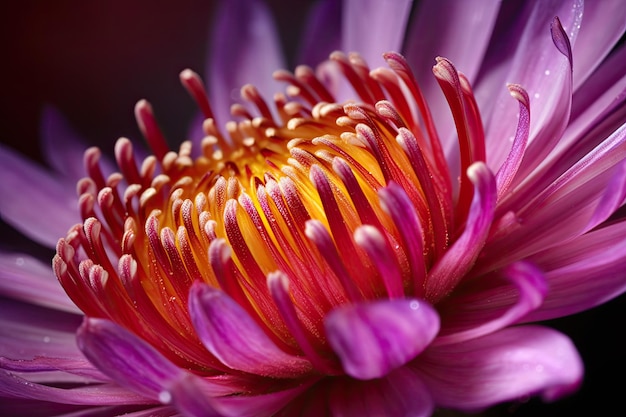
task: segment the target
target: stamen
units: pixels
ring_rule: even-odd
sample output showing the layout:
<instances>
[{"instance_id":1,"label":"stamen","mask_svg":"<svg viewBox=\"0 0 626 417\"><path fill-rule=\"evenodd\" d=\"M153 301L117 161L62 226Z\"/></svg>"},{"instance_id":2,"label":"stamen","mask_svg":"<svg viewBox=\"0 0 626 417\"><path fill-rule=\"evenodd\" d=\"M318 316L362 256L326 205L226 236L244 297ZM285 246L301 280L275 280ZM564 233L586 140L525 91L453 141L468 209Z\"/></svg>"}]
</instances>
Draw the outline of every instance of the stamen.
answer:
<instances>
[{"instance_id":1,"label":"stamen","mask_svg":"<svg viewBox=\"0 0 626 417\"><path fill-rule=\"evenodd\" d=\"M318 95L319 102L335 103L336 101L332 94L328 90L320 81L315 75L314 71L308 66L301 65L296 67L295 71L295 75L297 79L307 86Z\"/></svg>"},{"instance_id":2,"label":"stamen","mask_svg":"<svg viewBox=\"0 0 626 417\"><path fill-rule=\"evenodd\" d=\"M275 126L275 123L273 119L273 116L267 104L258 91L254 86L250 84L245 84L241 89L241 97L246 100L249 101L255 105L263 117L270 121L273 126Z\"/></svg>"},{"instance_id":3,"label":"stamen","mask_svg":"<svg viewBox=\"0 0 626 417\"><path fill-rule=\"evenodd\" d=\"M305 233L308 238L314 243L333 272L341 284L348 297L353 302L363 300L363 296L360 292L345 266L330 235L322 223L317 220L310 220L306 222Z\"/></svg>"},{"instance_id":4,"label":"stamen","mask_svg":"<svg viewBox=\"0 0 626 417\"><path fill-rule=\"evenodd\" d=\"M421 116L425 124L427 134L429 138L429 142L420 142L420 147L424 147L424 149L430 149L439 178L449 179L450 178L446 159L444 155L438 135L436 131L435 125L425 100L418 85L413 73L404 57L397 53L393 52L389 52L382 55L389 66L403 81L411 93L411 95L418 107ZM451 188L450 184L447 188Z\"/></svg>"},{"instance_id":5,"label":"stamen","mask_svg":"<svg viewBox=\"0 0 626 417\"><path fill-rule=\"evenodd\" d=\"M133 158L133 146L129 139L125 138L119 138L115 145L115 156L117 164L129 184L142 184L142 178L137 169L137 167Z\"/></svg>"},{"instance_id":6,"label":"stamen","mask_svg":"<svg viewBox=\"0 0 626 417\"><path fill-rule=\"evenodd\" d=\"M404 297L404 292L401 272L394 251L390 248L386 239L376 227L369 225L362 225L355 230L354 237L355 242L366 251L368 255L375 265L384 284L390 299L399 298Z\"/></svg>"},{"instance_id":7,"label":"stamen","mask_svg":"<svg viewBox=\"0 0 626 417\"><path fill-rule=\"evenodd\" d=\"M367 87L367 82L361 78L345 54L335 50L330 56L331 60L339 64L339 68L350 83L363 102L368 103L373 105L377 100L370 90Z\"/></svg>"},{"instance_id":8,"label":"stamen","mask_svg":"<svg viewBox=\"0 0 626 417\"><path fill-rule=\"evenodd\" d=\"M473 137L472 133L482 134L482 127L473 129L477 132L473 132L471 126L482 123L471 118L480 116L472 113L472 109L468 110L464 98L462 90L460 76L452 64L444 58L438 57L437 64L433 67L433 71L446 98L451 110L455 123L458 136L458 141L460 150L461 172L466 172L470 165L477 161L474 158L478 152L484 154L484 151L474 152L474 148L484 148L484 141L484 137ZM465 175L461 175L458 201L455 215L457 222L462 222L467 214L473 193L473 187L469 178ZM482 140L483 144L476 146L473 142L481 142Z\"/></svg>"},{"instance_id":9,"label":"stamen","mask_svg":"<svg viewBox=\"0 0 626 417\"><path fill-rule=\"evenodd\" d=\"M391 107L398 108L397 114L404 119L401 124L396 123L396 128L408 126L415 131L420 130L407 99L407 98L400 85L399 78L395 73L388 68L378 68L370 71L370 77L375 80L387 90L389 100L382 100L375 104L378 109L378 103L384 102L387 103L394 103Z\"/></svg>"},{"instance_id":10,"label":"stamen","mask_svg":"<svg viewBox=\"0 0 626 417\"><path fill-rule=\"evenodd\" d=\"M93 147L86 150L83 157L85 170L89 178L93 180L97 188L99 189L105 186L105 181L104 176L101 171L99 162L101 155L101 151L97 148ZM93 194L95 195L95 191Z\"/></svg>"},{"instance_id":11,"label":"stamen","mask_svg":"<svg viewBox=\"0 0 626 417\"><path fill-rule=\"evenodd\" d=\"M290 332L306 356L315 368L321 372L331 375L337 373L325 358L321 357L313 346L309 341L292 301L289 295L289 284L288 277L283 273L278 271L267 274L267 285L274 302Z\"/></svg>"},{"instance_id":12,"label":"stamen","mask_svg":"<svg viewBox=\"0 0 626 417\"><path fill-rule=\"evenodd\" d=\"M399 185L391 183L387 186L379 191L380 200L382 208L389 214L396 225L402 239L404 249L409 262L410 270L414 285L414 296L420 298L424 296L424 285L426 274L426 269L424 251L424 231L408 197Z\"/></svg>"},{"instance_id":13,"label":"stamen","mask_svg":"<svg viewBox=\"0 0 626 417\"><path fill-rule=\"evenodd\" d=\"M312 106L316 104L319 100L315 98L311 92L303 82L295 76L289 72L285 70L278 70L273 73L273 78L278 81L281 81L289 83L291 88L292 85L296 89L293 91L288 88L288 92L291 97L295 97L297 96Z\"/></svg>"},{"instance_id":14,"label":"stamen","mask_svg":"<svg viewBox=\"0 0 626 417\"><path fill-rule=\"evenodd\" d=\"M144 137L147 141L158 160L162 160L164 157L170 150L165 139L156 122L151 105L145 100L140 100L135 106L135 116L139 127Z\"/></svg>"},{"instance_id":15,"label":"stamen","mask_svg":"<svg viewBox=\"0 0 626 417\"><path fill-rule=\"evenodd\" d=\"M197 73L189 69L185 69L180 73L179 77L182 84L195 101L206 119L215 119L211 108L203 81Z\"/></svg>"}]
</instances>

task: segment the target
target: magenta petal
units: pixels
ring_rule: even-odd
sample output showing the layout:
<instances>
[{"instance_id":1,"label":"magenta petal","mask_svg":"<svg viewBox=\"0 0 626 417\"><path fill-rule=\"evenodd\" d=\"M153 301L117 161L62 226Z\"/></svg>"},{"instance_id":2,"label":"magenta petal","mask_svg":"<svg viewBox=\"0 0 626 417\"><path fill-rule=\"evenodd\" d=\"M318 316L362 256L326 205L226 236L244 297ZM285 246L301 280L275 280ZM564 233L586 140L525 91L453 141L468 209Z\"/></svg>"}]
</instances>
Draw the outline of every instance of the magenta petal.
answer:
<instances>
[{"instance_id":1,"label":"magenta petal","mask_svg":"<svg viewBox=\"0 0 626 417\"><path fill-rule=\"evenodd\" d=\"M539 269L528 263L520 262L509 266L502 272L507 281L500 279L489 279L483 276L477 280L468 282L467 289L459 288L459 295L455 293L438 305L442 320L442 329L433 345L458 343L485 335L501 329L516 322L527 314L540 306L548 290L544 275Z\"/></svg>"},{"instance_id":2,"label":"magenta petal","mask_svg":"<svg viewBox=\"0 0 626 417\"><path fill-rule=\"evenodd\" d=\"M178 367L163 356L151 346L136 336L112 322L104 319L86 318L79 330L77 336L79 347L88 359L105 374L122 386L155 400L164 401L163 394L180 379L189 378L199 378ZM217 385L203 380L202 384L208 396L231 394L233 389L222 385Z\"/></svg>"},{"instance_id":3,"label":"magenta petal","mask_svg":"<svg viewBox=\"0 0 626 417\"><path fill-rule=\"evenodd\" d=\"M490 335L456 344L433 347L422 354L416 364L421 376L428 386L437 404L446 407L465 410L473 410L490 406L497 403L540 393L545 400L553 400L574 390L580 385L583 373L583 365L575 348L567 337L551 329L538 326L522 326L502 330Z\"/></svg>"},{"instance_id":4,"label":"magenta petal","mask_svg":"<svg viewBox=\"0 0 626 417\"><path fill-rule=\"evenodd\" d=\"M592 216L584 230L590 230L606 220L617 210L622 206L626 199L626 161L623 161L615 167L610 179L607 184L603 194L600 198Z\"/></svg>"},{"instance_id":5,"label":"magenta petal","mask_svg":"<svg viewBox=\"0 0 626 417\"><path fill-rule=\"evenodd\" d=\"M123 386L155 400L159 399L159 394L167 383L181 376L184 371L173 364L152 347L134 335L110 321L102 319L86 318L77 333L77 342L80 349L89 360L105 374Z\"/></svg>"},{"instance_id":6,"label":"magenta petal","mask_svg":"<svg viewBox=\"0 0 626 417\"><path fill-rule=\"evenodd\" d=\"M427 417L432 414L434 407L434 402L426 386L415 371L407 367L402 367L391 372L383 378L369 381L351 381L338 380L332 385L329 391L330 398L329 403L333 416L346 416L375 417L379 416L398 417L410 416L415 417Z\"/></svg>"},{"instance_id":7,"label":"magenta petal","mask_svg":"<svg viewBox=\"0 0 626 417\"><path fill-rule=\"evenodd\" d=\"M195 378L188 377L179 379L172 384L168 385L167 390L161 392L160 399L163 403L170 403L174 405L178 411L182 412L186 417L220 417L221 415L214 408L208 396L201 389L200 385Z\"/></svg>"},{"instance_id":8,"label":"magenta petal","mask_svg":"<svg viewBox=\"0 0 626 417\"><path fill-rule=\"evenodd\" d=\"M528 321L545 320L573 314L599 305L625 292L626 288L626 278L624 274L626 267L626 222L620 222L591 232L569 242L544 251L532 258L545 272L551 290L541 306L524 319Z\"/></svg>"},{"instance_id":9,"label":"magenta petal","mask_svg":"<svg viewBox=\"0 0 626 417\"><path fill-rule=\"evenodd\" d=\"M340 306L329 313L324 321L329 343L342 362L344 371L352 377L364 380L381 377L411 360L429 345L439 330L439 318L435 310L426 302L413 299L403 299L399 300L385 300Z\"/></svg>"},{"instance_id":10,"label":"magenta petal","mask_svg":"<svg viewBox=\"0 0 626 417\"><path fill-rule=\"evenodd\" d=\"M231 368L254 374L272 377L287 378L304 374L312 369L311 364L305 359L290 355L279 349L276 345L243 308L222 291L201 283L195 283L190 290L189 311L196 331L206 348L223 363Z\"/></svg>"}]
</instances>

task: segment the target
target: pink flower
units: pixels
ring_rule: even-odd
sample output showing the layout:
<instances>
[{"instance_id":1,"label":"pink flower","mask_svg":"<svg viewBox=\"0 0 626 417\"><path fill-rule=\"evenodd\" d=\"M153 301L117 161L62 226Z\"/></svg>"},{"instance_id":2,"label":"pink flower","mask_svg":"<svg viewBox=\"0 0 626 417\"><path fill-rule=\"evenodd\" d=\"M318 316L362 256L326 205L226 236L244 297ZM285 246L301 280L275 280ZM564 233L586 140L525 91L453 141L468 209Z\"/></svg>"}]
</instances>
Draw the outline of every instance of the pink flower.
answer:
<instances>
[{"instance_id":1,"label":"pink flower","mask_svg":"<svg viewBox=\"0 0 626 417\"><path fill-rule=\"evenodd\" d=\"M328 415L432 415L437 408L472 411L535 394L552 401L578 388L584 369L575 347L565 335L532 322L570 315L612 299L626 290L626 223L619 211L626 197L625 48L611 50L626 29L626 19L618 1L583 6L581 2L476 5L465 1L439 15L437 2L420 2L410 22L411 2L345 1L341 10L336 2L323 1L311 12L302 58L316 64L319 56L337 48L360 53L334 52L318 66L276 71L280 57L269 12L261 3L241 0L225 3L218 14L209 77L210 104L200 76L187 69L180 79L201 110L200 120L177 152L170 150L145 99L137 104L134 115L154 155L141 158L127 138L115 144L115 167L93 147L83 153L87 176L71 187L79 162L74 149L47 148L53 174L4 148L0 149L1 190L0 212L5 221L38 244L56 248L51 270L32 255L0 253L0 389L1 405L14 414L21 407L51 407L50 413L213 416ZM244 103L231 106L231 87L239 85Z\"/></svg>"}]
</instances>

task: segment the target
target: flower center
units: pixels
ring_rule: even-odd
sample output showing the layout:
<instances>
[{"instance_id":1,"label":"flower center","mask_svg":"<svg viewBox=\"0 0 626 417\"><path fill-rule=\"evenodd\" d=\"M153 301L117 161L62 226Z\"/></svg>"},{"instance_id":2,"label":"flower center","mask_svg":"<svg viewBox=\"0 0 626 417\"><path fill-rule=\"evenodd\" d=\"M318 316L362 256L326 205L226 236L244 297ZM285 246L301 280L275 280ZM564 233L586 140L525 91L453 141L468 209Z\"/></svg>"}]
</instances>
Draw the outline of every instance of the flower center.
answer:
<instances>
[{"instance_id":1,"label":"flower center","mask_svg":"<svg viewBox=\"0 0 626 417\"><path fill-rule=\"evenodd\" d=\"M405 60L393 52L385 56L390 68L370 71L359 56L334 53L331 59L362 100L339 105L310 68L299 67L294 74L279 70L274 77L287 82L289 98L280 94L274 98L275 115L251 85L242 88L242 97L255 106L258 116L253 116L242 106L234 106L232 112L240 121L226 123L226 135L217 128L200 79L188 69L180 77L206 117L203 127L206 135L196 155L189 142L184 142L178 152L169 151L158 129L149 105L143 100L136 107L137 120L155 155L147 158L138 167L130 141L121 138L114 149L120 172L104 177L96 148L84 153L88 176L79 183L79 207L84 220L59 241L54 262L55 273L72 300L89 316L108 318L135 332L180 365L206 373L224 372L228 369L203 348L190 321L187 304L191 285L199 280L225 292L253 317L279 347L290 353L332 357L324 334L323 319L331 309L349 302L410 296L436 302L453 289L455 276L431 286L428 272L464 228L474 187L469 177L461 178L455 203L447 166L427 108ZM475 162L485 159L481 124L469 85L448 61L440 60L434 71L448 99L458 129L463 172ZM290 302L287 308L282 289Z\"/></svg>"}]
</instances>

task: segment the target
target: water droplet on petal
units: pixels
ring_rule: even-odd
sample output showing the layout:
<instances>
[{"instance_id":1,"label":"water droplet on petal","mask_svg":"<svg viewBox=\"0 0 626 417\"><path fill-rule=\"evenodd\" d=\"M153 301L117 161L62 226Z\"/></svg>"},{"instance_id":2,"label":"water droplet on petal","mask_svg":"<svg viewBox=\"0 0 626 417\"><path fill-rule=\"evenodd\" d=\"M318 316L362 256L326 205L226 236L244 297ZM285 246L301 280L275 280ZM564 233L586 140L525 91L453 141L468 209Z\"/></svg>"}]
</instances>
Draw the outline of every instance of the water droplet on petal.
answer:
<instances>
[{"instance_id":1,"label":"water droplet on petal","mask_svg":"<svg viewBox=\"0 0 626 417\"><path fill-rule=\"evenodd\" d=\"M171 393L168 391L161 391L158 396L159 400L162 404L168 404L171 402L172 398Z\"/></svg>"}]
</instances>

